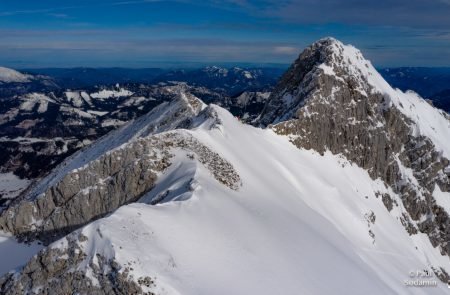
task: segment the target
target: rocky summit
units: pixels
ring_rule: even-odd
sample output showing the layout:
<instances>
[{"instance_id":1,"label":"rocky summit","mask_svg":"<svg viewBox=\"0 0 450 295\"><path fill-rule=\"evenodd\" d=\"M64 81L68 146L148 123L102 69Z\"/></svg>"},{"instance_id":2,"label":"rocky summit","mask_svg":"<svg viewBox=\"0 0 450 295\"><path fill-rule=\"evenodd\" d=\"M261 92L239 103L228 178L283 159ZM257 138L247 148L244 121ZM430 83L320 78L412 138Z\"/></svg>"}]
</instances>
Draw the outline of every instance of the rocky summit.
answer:
<instances>
[{"instance_id":1,"label":"rocky summit","mask_svg":"<svg viewBox=\"0 0 450 295\"><path fill-rule=\"evenodd\" d=\"M11 271L1 269L0 294L363 294L426 294L424 288L408 288L413 276L425 273L431 287L426 289L427 294L446 294L450 271L450 117L413 92L403 92L390 86L356 48L331 38L324 38L307 47L282 77L273 92L244 92L227 101L246 118L238 118L218 105L205 103L183 84L170 88L174 96L142 116L126 123L68 157L48 174L21 193L0 214L0 228L9 243L18 249L25 243L41 247L29 247L29 256L17 262Z\"/></svg>"},{"instance_id":2,"label":"rocky summit","mask_svg":"<svg viewBox=\"0 0 450 295\"><path fill-rule=\"evenodd\" d=\"M438 247L443 254L450 255L450 221L448 213L433 196L435 191L450 192L449 163L449 149L445 142L447 134L439 132L431 126L431 130L427 130L427 119L433 120L437 128L449 129L450 123L448 115L435 109L413 93L403 93L390 87L358 50L351 46L347 46L332 38L327 38L314 43L303 52L283 77L273 93L261 117L260 124L269 125L277 134L287 135L291 138L291 142L300 148L312 149L322 153L328 150L335 154L342 154L350 161L367 170L373 179L380 178L399 195L406 212L401 220L410 234L414 234L419 231L427 234L433 246ZM387 195L384 198L387 209L392 209L392 197ZM445 280L449 278L447 274L443 273ZM437 137L439 141L432 141Z\"/></svg>"}]
</instances>

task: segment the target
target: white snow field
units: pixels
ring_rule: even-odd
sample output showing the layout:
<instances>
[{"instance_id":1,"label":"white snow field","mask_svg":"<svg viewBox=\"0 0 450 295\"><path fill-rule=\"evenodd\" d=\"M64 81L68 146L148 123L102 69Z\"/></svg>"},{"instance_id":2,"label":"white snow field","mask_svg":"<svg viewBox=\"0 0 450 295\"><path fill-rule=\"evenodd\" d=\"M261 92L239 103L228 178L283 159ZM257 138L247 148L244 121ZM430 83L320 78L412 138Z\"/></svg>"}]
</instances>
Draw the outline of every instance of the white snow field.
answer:
<instances>
[{"instance_id":1,"label":"white snow field","mask_svg":"<svg viewBox=\"0 0 450 295\"><path fill-rule=\"evenodd\" d=\"M206 122L195 129L169 132L188 132L232 164L241 177L242 185L236 192L217 181L202 164L185 156L183 151L177 152L174 164L159 178L157 186L138 203L123 206L109 216L87 225L80 230L89 238L80 244L87 254L86 262L96 261L96 253L115 259L123 266L129 266L134 279L147 275L155 280L156 287L148 289L159 294L437 294L448 294L447 286L434 277L428 279L437 285L429 287L407 287L404 282L419 279L410 277L409 273L441 267L450 272L450 259L431 246L427 236L421 234L409 236L399 219L404 210L398 197L379 180L373 181L366 171L349 163L338 155L327 153L323 156L311 151L301 150L290 143L286 137L280 136L269 130L258 129L241 123L224 109L212 105L222 122L217 128L209 129L210 123ZM378 192L388 192L397 199L399 205L390 212L384 207L381 198L374 194ZM148 204L152 197L169 189L170 201L154 206ZM68 243L63 239L54 243L51 247L65 247ZM90 273L88 262L79 267Z\"/></svg>"}]
</instances>

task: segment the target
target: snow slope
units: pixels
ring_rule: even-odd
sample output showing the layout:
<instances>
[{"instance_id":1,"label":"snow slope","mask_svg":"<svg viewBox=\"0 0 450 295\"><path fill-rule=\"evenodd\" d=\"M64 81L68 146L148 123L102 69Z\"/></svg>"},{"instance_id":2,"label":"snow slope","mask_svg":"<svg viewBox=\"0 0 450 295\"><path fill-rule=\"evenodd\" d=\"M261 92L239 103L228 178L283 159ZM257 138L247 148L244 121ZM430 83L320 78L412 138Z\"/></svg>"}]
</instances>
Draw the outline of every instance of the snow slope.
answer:
<instances>
[{"instance_id":1,"label":"snow slope","mask_svg":"<svg viewBox=\"0 0 450 295\"><path fill-rule=\"evenodd\" d=\"M33 111L36 105L40 105L37 109L38 114L39 113L44 113L48 110L48 106L49 102L55 103L53 102L56 102L44 94L36 93L30 93L20 98L23 101L20 106L20 110L29 111L29 112Z\"/></svg>"},{"instance_id":2,"label":"snow slope","mask_svg":"<svg viewBox=\"0 0 450 295\"><path fill-rule=\"evenodd\" d=\"M409 273L440 266L450 272L450 260L430 245L429 238L421 233L410 237L398 219L404 210L400 204L389 213L375 192L389 192L391 196L398 197L379 180L373 181L365 170L351 164L338 155L326 153L323 157L312 151L300 150L289 142L288 138L277 135L269 129L263 130L242 124L224 109L213 106L222 124L212 129L209 121L188 132L232 164L241 177L242 185L236 192L218 182L202 164L178 151L171 167L161 176L155 189L142 198L141 202L122 207L107 217L90 224L80 230L88 239L79 244L87 255L86 261L96 263L96 254L115 259L122 267L129 266L134 279L144 276L151 276L156 285L148 289L159 294L396 294L447 294L448 288L436 278L428 279L437 283L434 287L406 287L405 282L413 279ZM153 197L164 192L169 196L163 203L153 206L148 204ZM67 242L63 239L54 243L51 247L67 247ZM87 262L78 267L91 274Z\"/></svg>"}]
</instances>

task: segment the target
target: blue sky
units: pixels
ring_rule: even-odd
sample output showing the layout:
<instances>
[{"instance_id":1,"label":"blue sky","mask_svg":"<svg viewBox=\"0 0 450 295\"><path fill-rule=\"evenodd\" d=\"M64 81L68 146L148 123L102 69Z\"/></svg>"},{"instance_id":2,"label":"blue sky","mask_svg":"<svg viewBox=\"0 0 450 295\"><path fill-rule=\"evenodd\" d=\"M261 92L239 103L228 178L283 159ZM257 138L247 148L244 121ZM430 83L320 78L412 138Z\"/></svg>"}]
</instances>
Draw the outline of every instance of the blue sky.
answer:
<instances>
[{"instance_id":1,"label":"blue sky","mask_svg":"<svg viewBox=\"0 0 450 295\"><path fill-rule=\"evenodd\" d=\"M18 68L41 67L68 67L81 66L104 67L114 66L127 67L173 66L214 64L290 64L305 46L324 36L333 36L346 43L350 43L361 49L364 55L378 67L391 66L450 66L450 0L379 0L375 1L341 0L245 0L211 1L183 0L175 1L139 0L56 1L52 0L1 0L0 5L0 65Z\"/></svg>"}]
</instances>

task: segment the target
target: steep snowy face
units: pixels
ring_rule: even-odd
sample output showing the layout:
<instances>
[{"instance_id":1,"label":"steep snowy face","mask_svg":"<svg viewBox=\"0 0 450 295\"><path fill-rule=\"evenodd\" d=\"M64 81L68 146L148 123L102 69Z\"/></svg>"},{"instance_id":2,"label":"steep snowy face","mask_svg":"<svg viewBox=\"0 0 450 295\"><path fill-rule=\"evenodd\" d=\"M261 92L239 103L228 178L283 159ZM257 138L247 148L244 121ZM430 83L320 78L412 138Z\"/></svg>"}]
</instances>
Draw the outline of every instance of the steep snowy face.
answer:
<instances>
[{"instance_id":1,"label":"steep snowy face","mask_svg":"<svg viewBox=\"0 0 450 295\"><path fill-rule=\"evenodd\" d=\"M334 154L341 154L354 163L367 170L373 179L380 178L396 192L400 194L403 204L406 209L402 221L410 234L421 232L428 234L430 241L446 255L450 255L450 230L449 207L442 201L441 192L450 199L449 161L450 153L450 120L445 113L434 108L416 94L411 92L404 93L389 86L369 62L363 58L359 50L331 38L320 40L309 47L302 53L284 76L270 98L261 117L260 123L264 125L272 124L273 130L279 134L287 135L294 144L301 148L312 149L322 153L330 151ZM385 197L386 207L390 210L392 203L391 198Z\"/></svg>"},{"instance_id":2,"label":"steep snowy face","mask_svg":"<svg viewBox=\"0 0 450 295\"><path fill-rule=\"evenodd\" d=\"M31 77L33 76L23 74L15 70L3 67L0 67L0 82L7 83L13 83L13 82L17 83L21 83L30 82Z\"/></svg>"}]
</instances>

